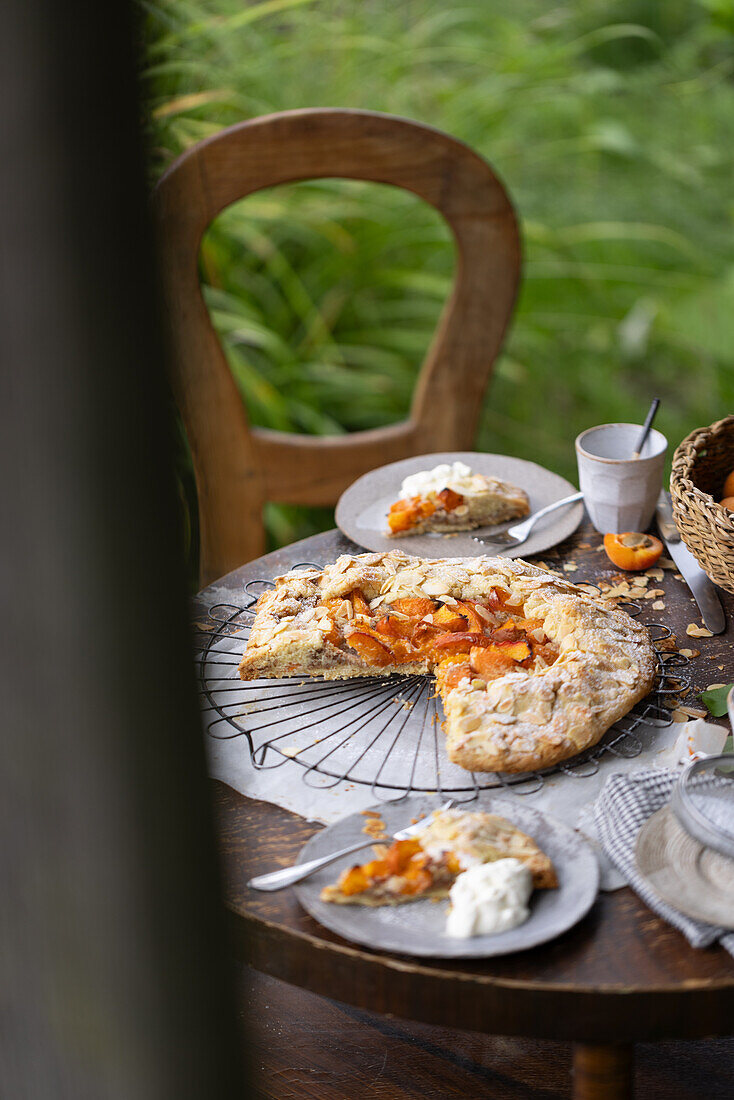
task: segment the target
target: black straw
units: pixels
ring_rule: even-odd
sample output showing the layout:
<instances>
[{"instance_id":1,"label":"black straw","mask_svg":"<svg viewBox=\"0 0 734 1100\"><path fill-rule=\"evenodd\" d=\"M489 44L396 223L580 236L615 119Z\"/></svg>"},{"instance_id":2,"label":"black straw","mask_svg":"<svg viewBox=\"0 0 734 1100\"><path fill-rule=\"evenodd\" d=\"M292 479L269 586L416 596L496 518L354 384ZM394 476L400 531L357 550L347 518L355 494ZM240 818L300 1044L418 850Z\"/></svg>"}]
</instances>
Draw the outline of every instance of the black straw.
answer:
<instances>
[{"instance_id":1,"label":"black straw","mask_svg":"<svg viewBox=\"0 0 734 1100\"><path fill-rule=\"evenodd\" d=\"M633 459L639 458L652 426L653 421L659 408L660 402L660 398L655 398L652 402L645 421L641 435L638 441L637 446L632 455Z\"/></svg>"}]
</instances>

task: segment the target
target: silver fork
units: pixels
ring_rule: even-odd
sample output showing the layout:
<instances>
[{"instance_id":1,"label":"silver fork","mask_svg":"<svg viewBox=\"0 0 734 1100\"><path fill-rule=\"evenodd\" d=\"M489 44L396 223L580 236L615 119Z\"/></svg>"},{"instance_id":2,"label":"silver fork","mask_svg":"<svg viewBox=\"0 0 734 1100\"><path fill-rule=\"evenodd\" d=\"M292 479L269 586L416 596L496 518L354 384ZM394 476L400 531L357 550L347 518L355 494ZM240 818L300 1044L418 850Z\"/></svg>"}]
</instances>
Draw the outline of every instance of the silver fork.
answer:
<instances>
[{"instance_id":1,"label":"silver fork","mask_svg":"<svg viewBox=\"0 0 734 1100\"><path fill-rule=\"evenodd\" d=\"M322 868L344 857L380 842L373 837L325 856L303 863L252 878L246 885L262 891L274 891L294 884L312 875ZM426 825L425 819L391 835L393 840L403 840L419 833ZM452 798L439 808L441 813L455 805Z\"/></svg>"},{"instance_id":2,"label":"silver fork","mask_svg":"<svg viewBox=\"0 0 734 1100\"><path fill-rule=\"evenodd\" d=\"M526 541L538 520L555 510L583 499L583 492L579 492L554 502L539 510L520 523L510 527L505 531L490 533L485 537L474 535L473 540L486 546L501 548L515 547Z\"/></svg>"}]
</instances>

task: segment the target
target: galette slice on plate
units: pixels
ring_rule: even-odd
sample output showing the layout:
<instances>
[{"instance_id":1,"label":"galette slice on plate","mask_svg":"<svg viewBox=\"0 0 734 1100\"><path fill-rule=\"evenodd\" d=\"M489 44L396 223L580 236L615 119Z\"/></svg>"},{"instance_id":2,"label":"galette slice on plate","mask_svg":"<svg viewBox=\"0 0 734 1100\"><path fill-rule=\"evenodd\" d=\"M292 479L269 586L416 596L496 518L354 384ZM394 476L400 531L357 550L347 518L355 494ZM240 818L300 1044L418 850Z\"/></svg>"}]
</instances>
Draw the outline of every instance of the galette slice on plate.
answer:
<instances>
[{"instance_id":1,"label":"galette slice on plate","mask_svg":"<svg viewBox=\"0 0 734 1100\"><path fill-rule=\"evenodd\" d=\"M471 530L485 526L491 526L529 514L529 501L526 493L521 489L497 478L474 472L461 461L450 464L441 464L430 470L422 471L407 477L402 483L398 500L392 504L388 513L386 534L390 537L400 537L431 532L447 533Z\"/></svg>"},{"instance_id":2,"label":"galette slice on plate","mask_svg":"<svg viewBox=\"0 0 734 1100\"><path fill-rule=\"evenodd\" d=\"M389 846L376 846L376 858L363 864L357 864L343 871L336 883L322 888L321 899L330 903L360 905L373 907L399 904L428 897L441 898L448 897L450 889L460 874L474 866L512 857L526 865L531 874L534 888L556 888L558 883L552 862L532 838L498 815L479 811L471 812L452 809L434 812L427 820L425 828L416 836L394 842Z\"/></svg>"}]
</instances>

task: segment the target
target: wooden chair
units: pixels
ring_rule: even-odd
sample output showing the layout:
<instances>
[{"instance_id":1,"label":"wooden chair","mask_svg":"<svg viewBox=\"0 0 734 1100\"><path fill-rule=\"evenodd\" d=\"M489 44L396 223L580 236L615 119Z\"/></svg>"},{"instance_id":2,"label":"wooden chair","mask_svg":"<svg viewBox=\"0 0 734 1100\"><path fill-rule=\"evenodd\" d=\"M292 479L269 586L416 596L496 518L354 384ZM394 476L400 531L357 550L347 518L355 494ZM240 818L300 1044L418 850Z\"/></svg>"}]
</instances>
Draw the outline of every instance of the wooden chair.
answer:
<instances>
[{"instance_id":1,"label":"wooden chair","mask_svg":"<svg viewBox=\"0 0 734 1100\"><path fill-rule=\"evenodd\" d=\"M358 476L379 465L420 453L471 449L484 391L513 308L520 272L520 244L515 214L505 191L488 164L464 144L439 131L405 119L364 111L307 108L256 118L217 133L184 153L161 178L155 194L155 211L160 237L163 281L173 348L173 386L193 455L200 512L202 586L264 551L262 505L269 500L314 506L333 505L342 491ZM325 177L342 177L390 184L415 193L442 213L455 238L457 257L455 284L419 375L408 420L391 426L337 437L316 437L251 427L199 288L198 261L201 239L209 224L228 204L275 184Z\"/></svg>"}]
</instances>

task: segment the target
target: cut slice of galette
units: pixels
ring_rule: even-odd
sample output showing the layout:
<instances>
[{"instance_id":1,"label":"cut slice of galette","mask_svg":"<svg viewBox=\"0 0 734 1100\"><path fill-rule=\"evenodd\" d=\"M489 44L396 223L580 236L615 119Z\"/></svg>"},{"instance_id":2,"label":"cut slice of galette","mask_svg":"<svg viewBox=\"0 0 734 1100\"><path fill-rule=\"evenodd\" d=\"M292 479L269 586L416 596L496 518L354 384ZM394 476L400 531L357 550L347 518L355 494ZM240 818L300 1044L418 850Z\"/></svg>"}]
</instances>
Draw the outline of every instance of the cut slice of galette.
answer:
<instances>
[{"instance_id":1,"label":"cut slice of galette","mask_svg":"<svg viewBox=\"0 0 734 1100\"><path fill-rule=\"evenodd\" d=\"M465 464L459 462L451 464L442 464L433 469L410 475L401 486L400 499L391 505L387 517L387 536L401 537L429 532L446 533L471 530L484 526L492 526L529 514L529 500L524 490L493 476L475 473Z\"/></svg>"},{"instance_id":2,"label":"cut slice of galette","mask_svg":"<svg viewBox=\"0 0 734 1100\"><path fill-rule=\"evenodd\" d=\"M376 846L376 859L345 869L336 883L323 887L321 900L338 904L355 904L367 906L395 905L427 897L447 897L458 875L472 866L508 858L518 859L529 868L535 888L555 888L558 883L553 863L533 839L501 816L479 811L446 810L433 813L419 835L403 840L396 840L389 846Z\"/></svg>"}]
</instances>

